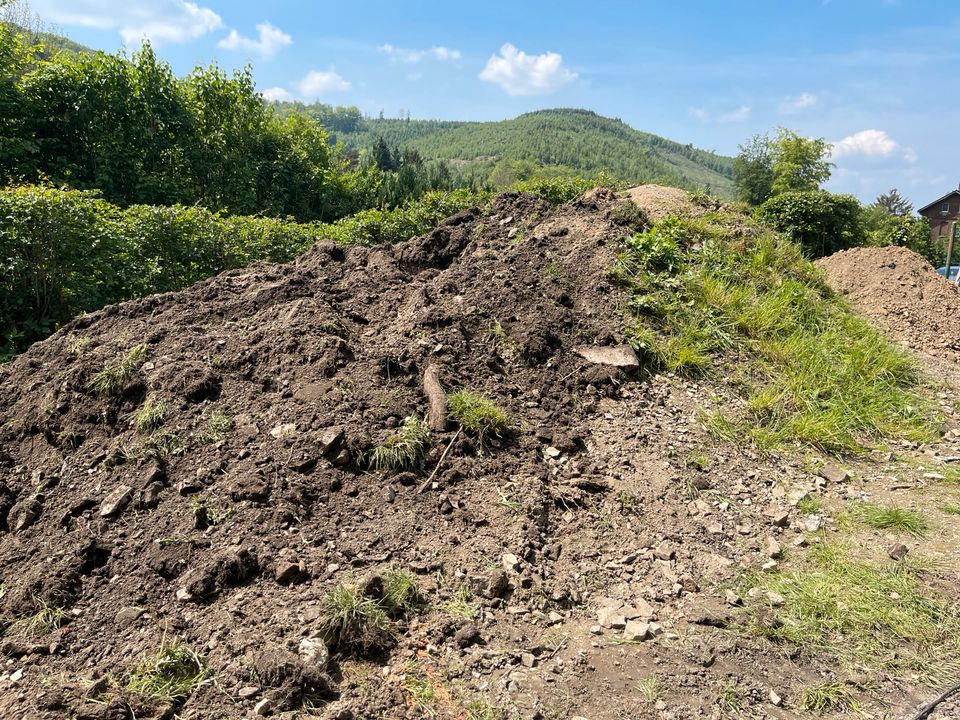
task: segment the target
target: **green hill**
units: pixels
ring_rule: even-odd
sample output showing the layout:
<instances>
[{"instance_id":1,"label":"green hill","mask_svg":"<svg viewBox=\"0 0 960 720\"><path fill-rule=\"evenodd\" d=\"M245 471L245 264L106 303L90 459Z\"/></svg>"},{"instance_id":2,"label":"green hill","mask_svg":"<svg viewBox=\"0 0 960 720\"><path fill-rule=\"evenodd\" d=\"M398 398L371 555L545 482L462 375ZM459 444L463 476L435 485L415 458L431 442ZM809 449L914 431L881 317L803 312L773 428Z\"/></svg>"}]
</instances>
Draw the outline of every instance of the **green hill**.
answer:
<instances>
[{"instance_id":1,"label":"green hill","mask_svg":"<svg viewBox=\"0 0 960 720\"><path fill-rule=\"evenodd\" d=\"M693 189L707 189L716 194L733 196L732 159L635 129L620 120L604 117L588 110L556 109L530 112L513 119L493 122L473 122L362 118L356 110L318 105L305 106L286 103L279 106L281 112L289 112L296 108L308 113L325 125L349 149L368 149L381 136L389 145L414 148L427 158L480 162L503 160L525 160L544 166L567 166L587 175L606 171L619 178L634 182L656 182Z\"/></svg>"}]
</instances>

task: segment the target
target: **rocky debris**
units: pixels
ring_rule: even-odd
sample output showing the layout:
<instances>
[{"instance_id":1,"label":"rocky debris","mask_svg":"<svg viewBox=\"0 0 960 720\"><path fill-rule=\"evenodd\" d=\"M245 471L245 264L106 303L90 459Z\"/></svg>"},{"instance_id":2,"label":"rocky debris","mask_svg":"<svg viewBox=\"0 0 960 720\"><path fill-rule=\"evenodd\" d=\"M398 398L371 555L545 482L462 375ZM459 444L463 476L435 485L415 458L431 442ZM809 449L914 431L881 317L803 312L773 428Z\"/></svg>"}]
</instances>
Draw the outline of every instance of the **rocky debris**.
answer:
<instances>
[{"instance_id":1,"label":"rocky debris","mask_svg":"<svg viewBox=\"0 0 960 720\"><path fill-rule=\"evenodd\" d=\"M888 549L888 556L895 561L900 561L908 554L909 550L905 544L901 543L896 543Z\"/></svg>"},{"instance_id":2,"label":"rocky debris","mask_svg":"<svg viewBox=\"0 0 960 720\"><path fill-rule=\"evenodd\" d=\"M828 481L834 483L842 483L847 481L850 476L848 471L831 462L826 462L818 469L818 475Z\"/></svg>"},{"instance_id":3,"label":"rocky debris","mask_svg":"<svg viewBox=\"0 0 960 720\"><path fill-rule=\"evenodd\" d=\"M178 600L189 602L201 602L213 597L226 588L241 584L255 576L260 571L256 554L247 548L234 547L214 554L202 565L188 572L182 579L182 584L176 595Z\"/></svg>"}]
</instances>

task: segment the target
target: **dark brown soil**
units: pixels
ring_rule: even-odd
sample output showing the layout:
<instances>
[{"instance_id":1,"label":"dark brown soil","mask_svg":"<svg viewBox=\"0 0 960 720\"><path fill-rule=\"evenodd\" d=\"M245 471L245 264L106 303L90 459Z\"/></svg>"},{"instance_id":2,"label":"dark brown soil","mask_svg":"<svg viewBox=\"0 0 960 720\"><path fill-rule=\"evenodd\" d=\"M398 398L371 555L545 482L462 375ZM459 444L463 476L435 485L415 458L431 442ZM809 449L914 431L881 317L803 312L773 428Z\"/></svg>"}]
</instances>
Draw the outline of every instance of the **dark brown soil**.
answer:
<instances>
[{"instance_id":1,"label":"dark brown soil","mask_svg":"<svg viewBox=\"0 0 960 720\"><path fill-rule=\"evenodd\" d=\"M45 632L6 632L0 718L230 718L272 713L329 718L482 718L480 700L521 718L719 717L719 697L732 687L745 715L792 718L799 689L836 672L829 658L803 658L733 629L747 619L723 599L737 570L769 562L769 538L787 548L805 529L789 497L821 485L797 463L718 444L703 432L696 414L719 401L714 386L588 363L572 348L621 344L625 298L606 278L626 229L608 218L620 200L604 190L553 211L526 195L504 195L487 211L465 210L426 235L392 247L317 246L290 265L260 265L224 274L186 290L126 303L84 316L0 369L0 612L8 622L54 607L66 612L61 627ZM426 465L421 472L368 472L363 455L409 415L426 416L421 377L429 364L438 365L443 386L483 392L511 414L513 430L485 446L454 428L436 434ZM366 583L390 567L414 574L426 602L421 612L398 618L394 637L333 650L328 664L304 656L302 642L317 635L326 594L339 584ZM186 698L170 701L143 698L125 688L140 658L176 641L204 655L213 679ZM117 392L103 396L90 391L90 381L110 360L144 343L147 358ZM137 433L130 416L149 397L166 400L171 409L158 431ZM646 639L633 641L608 622L610 614L647 623ZM668 701L650 699L638 683L655 675ZM219 411L234 419L222 436L211 435L210 419ZM423 485L449 443L450 451L431 483ZM898 689L894 702L910 705L920 698ZM432 699L417 694L415 683L431 688Z\"/></svg>"}]
</instances>

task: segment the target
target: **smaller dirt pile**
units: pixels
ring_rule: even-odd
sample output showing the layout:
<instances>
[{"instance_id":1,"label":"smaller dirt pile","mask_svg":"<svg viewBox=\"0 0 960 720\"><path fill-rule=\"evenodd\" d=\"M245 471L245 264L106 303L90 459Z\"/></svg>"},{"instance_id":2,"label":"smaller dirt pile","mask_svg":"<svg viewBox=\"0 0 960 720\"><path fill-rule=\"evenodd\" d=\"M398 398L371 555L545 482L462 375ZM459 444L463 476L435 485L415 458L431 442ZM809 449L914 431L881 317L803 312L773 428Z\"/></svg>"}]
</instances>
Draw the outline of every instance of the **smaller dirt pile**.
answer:
<instances>
[{"instance_id":1,"label":"smaller dirt pile","mask_svg":"<svg viewBox=\"0 0 960 720\"><path fill-rule=\"evenodd\" d=\"M826 273L829 285L837 292L847 296L858 311L882 325L898 342L917 352L951 362L960 361L960 334L957 330L957 319L960 315L960 291L936 272L927 261L909 249L898 247L881 248L856 248L840 252L816 262Z\"/></svg>"}]
</instances>

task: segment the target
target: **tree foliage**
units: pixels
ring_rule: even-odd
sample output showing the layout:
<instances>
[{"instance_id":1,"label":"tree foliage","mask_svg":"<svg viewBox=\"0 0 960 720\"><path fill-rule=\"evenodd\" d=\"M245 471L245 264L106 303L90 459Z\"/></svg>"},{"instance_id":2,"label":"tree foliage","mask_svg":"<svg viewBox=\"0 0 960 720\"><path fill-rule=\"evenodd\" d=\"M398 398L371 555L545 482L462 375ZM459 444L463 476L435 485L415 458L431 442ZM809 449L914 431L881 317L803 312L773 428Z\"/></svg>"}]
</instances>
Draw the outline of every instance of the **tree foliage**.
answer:
<instances>
[{"instance_id":1,"label":"tree foliage","mask_svg":"<svg viewBox=\"0 0 960 720\"><path fill-rule=\"evenodd\" d=\"M767 134L753 136L748 142L740 146L740 151L733 164L733 177L739 198L755 206L780 193L798 191L815 191L830 177L832 165L827 159L831 146L821 138L805 138L786 128L779 128L773 139Z\"/></svg>"},{"instance_id":2,"label":"tree foliage","mask_svg":"<svg viewBox=\"0 0 960 720\"><path fill-rule=\"evenodd\" d=\"M875 205L886 211L889 215L898 216L910 216L913 212L913 206L907 199L902 197L895 187L887 193L880 194L875 201Z\"/></svg>"}]
</instances>

